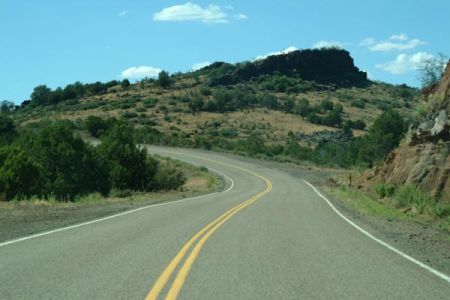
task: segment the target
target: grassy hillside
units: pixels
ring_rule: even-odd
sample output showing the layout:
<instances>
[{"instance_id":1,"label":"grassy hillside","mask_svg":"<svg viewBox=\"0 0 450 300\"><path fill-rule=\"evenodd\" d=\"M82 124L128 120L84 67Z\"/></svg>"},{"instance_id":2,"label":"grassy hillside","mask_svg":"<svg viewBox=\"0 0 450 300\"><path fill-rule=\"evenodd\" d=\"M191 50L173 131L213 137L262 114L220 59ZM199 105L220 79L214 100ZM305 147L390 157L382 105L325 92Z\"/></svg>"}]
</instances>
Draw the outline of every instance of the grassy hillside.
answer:
<instances>
[{"instance_id":1,"label":"grassy hillside","mask_svg":"<svg viewBox=\"0 0 450 300\"><path fill-rule=\"evenodd\" d=\"M312 147L324 141L348 139L349 131L355 136L362 136L382 112L393 109L407 118L413 115L412 109L419 100L418 90L402 85L396 86L367 80L366 75L355 67L347 51L335 49L297 51L292 53L267 58L259 61L236 64L216 63L195 72L173 74L169 77L165 73L158 79L145 79L130 85L125 81L112 81L106 84L96 83L88 85L76 83L63 89L51 91L43 89L35 90L31 99L12 113L15 122L22 128L34 128L53 120L69 120L74 122L75 127L82 130L86 129L86 120L92 115L103 119L114 118L124 118L136 127L141 141L159 144L229 149L234 147L228 143L240 143L255 134L267 146L285 145L288 139L306 147ZM328 62L322 64L316 61Z\"/></svg>"}]
</instances>

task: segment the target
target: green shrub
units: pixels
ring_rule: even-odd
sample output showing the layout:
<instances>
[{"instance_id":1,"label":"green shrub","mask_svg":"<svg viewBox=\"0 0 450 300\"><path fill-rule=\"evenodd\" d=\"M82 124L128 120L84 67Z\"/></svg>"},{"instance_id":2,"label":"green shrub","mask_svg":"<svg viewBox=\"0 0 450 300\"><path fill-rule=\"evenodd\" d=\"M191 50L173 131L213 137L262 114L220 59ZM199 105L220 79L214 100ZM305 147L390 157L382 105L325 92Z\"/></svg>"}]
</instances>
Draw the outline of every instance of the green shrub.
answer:
<instances>
[{"instance_id":1,"label":"green shrub","mask_svg":"<svg viewBox=\"0 0 450 300\"><path fill-rule=\"evenodd\" d=\"M89 116L84 122L84 126L85 128L92 136L97 138L104 134L109 127L111 126L111 121L107 121L102 119L102 118L95 116Z\"/></svg>"},{"instance_id":2,"label":"green shrub","mask_svg":"<svg viewBox=\"0 0 450 300\"><path fill-rule=\"evenodd\" d=\"M93 147L87 144L80 138L74 136L73 129L64 124L55 124L45 128L36 136L26 139L26 144L21 145L23 149L27 149L42 168L42 174L45 181L43 188L42 194L47 197L53 195L59 200L74 200L76 197L86 195L93 192L99 192L106 195L110 189L108 177L108 171L104 162Z\"/></svg>"},{"instance_id":3,"label":"green shrub","mask_svg":"<svg viewBox=\"0 0 450 300\"><path fill-rule=\"evenodd\" d=\"M395 186L388 184L384 183L380 183L375 185L375 191L379 198L381 198L390 197L394 195L395 190Z\"/></svg>"},{"instance_id":4,"label":"green shrub","mask_svg":"<svg viewBox=\"0 0 450 300\"><path fill-rule=\"evenodd\" d=\"M0 194L3 194L5 200L12 200L13 198L20 199L27 198L36 195L41 195L42 189L42 175L41 168L35 160L28 154L17 147L5 147L0 149Z\"/></svg>"},{"instance_id":5,"label":"green shrub","mask_svg":"<svg viewBox=\"0 0 450 300\"><path fill-rule=\"evenodd\" d=\"M422 213L425 206L432 204L434 201L431 196L425 193L418 187L410 184L407 184L400 187L395 194L394 198L400 207L408 207L413 206L419 209L419 212Z\"/></svg>"},{"instance_id":6,"label":"green shrub","mask_svg":"<svg viewBox=\"0 0 450 300\"><path fill-rule=\"evenodd\" d=\"M186 178L183 173L178 167L171 159L167 161L159 164L159 167L155 175L154 181L154 185L153 190L175 190L180 188L186 182Z\"/></svg>"},{"instance_id":7,"label":"green shrub","mask_svg":"<svg viewBox=\"0 0 450 300\"><path fill-rule=\"evenodd\" d=\"M102 139L102 143L98 147L101 155L106 162L108 162L112 187L119 190L125 189L147 191L153 189L152 181L156 173L158 167L158 163L155 159L148 157L145 149L139 149L136 145L133 136L134 136L132 127L122 122L118 122L112 127Z\"/></svg>"},{"instance_id":8,"label":"green shrub","mask_svg":"<svg viewBox=\"0 0 450 300\"><path fill-rule=\"evenodd\" d=\"M322 118L315 113L309 113L306 117L308 121L309 122L315 124L321 124L322 122Z\"/></svg>"},{"instance_id":9,"label":"green shrub","mask_svg":"<svg viewBox=\"0 0 450 300\"><path fill-rule=\"evenodd\" d=\"M77 99L71 99L67 100L61 103L67 106L72 106L81 104L79 103L81 102Z\"/></svg>"},{"instance_id":10,"label":"green shrub","mask_svg":"<svg viewBox=\"0 0 450 300\"><path fill-rule=\"evenodd\" d=\"M309 103L309 101L305 98L303 98L298 101L297 102L294 107L294 113L299 115L303 117L307 116L311 109Z\"/></svg>"},{"instance_id":11,"label":"green shrub","mask_svg":"<svg viewBox=\"0 0 450 300\"><path fill-rule=\"evenodd\" d=\"M200 93L204 96L208 96L212 95L212 90L210 88L206 87L200 87Z\"/></svg>"},{"instance_id":12,"label":"green shrub","mask_svg":"<svg viewBox=\"0 0 450 300\"><path fill-rule=\"evenodd\" d=\"M361 100L354 100L351 102L351 106L359 108L365 108L365 103Z\"/></svg>"},{"instance_id":13,"label":"green shrub","mask_svg":"<svg viewBox=\"0 0 450 300\"><path fill-rule=\"evenodd\" d=\"M334 103L332 101L328 100L325 99L320 102L320 105L323 110L329 110L329 111L333 110L334 106Z\"/></svg>"},{"instance_id":14,"label":"green shrub","mask_svg":"<svg viewBox=\"0 0 450 300\"><path fill-rule=\"evenodd\" d=\"M448 203L438 203L434 206L434 210L433 211L436 216L440 218L444 218L445 217L450 216L450 204Z\"/></svg>"},{"instance_id":15,"label":"green shrub","mask_svg":"<svg viewBox=\"0 0 450 300\"><path fill-rule=\"evenodd\" d=\"M136 118L138 116L136 112L131 112L127 111L123 113L122 116L122 117L127 119Z\"/></svg>"},{"instance_id":16,"label":"green shrub","mask_svg":"<svg viewBox=\"0 0 450 300\"><path fill-rule=\"evenodd\" d=\"M148 108L152 108L155 107L155 106L158 101L158 99L152 98L148 98L143 101L144 107Z\"/></svg>"},{"instance_id":17,"label":"green shrub","mask_svg":"<svg viewBox=\"0 0 450 300\"><path fill-rule=\"evenodd\" d=\"M17 135L16 128L12 119L2 114L0 114L0 146L3 145L11 143Z\"/></svg>"},{"instance_id":18,"label":"green shrub","mask_svg":"<svg viewBox=\"0 0 450 300\"><path fill-rule=\"evenodd\" d=\"M366 126L365 122L359 119L354 121L353 121L351 125L351 127L355 129L363 130L367 127Z\"/></svg>"}]
</instances>

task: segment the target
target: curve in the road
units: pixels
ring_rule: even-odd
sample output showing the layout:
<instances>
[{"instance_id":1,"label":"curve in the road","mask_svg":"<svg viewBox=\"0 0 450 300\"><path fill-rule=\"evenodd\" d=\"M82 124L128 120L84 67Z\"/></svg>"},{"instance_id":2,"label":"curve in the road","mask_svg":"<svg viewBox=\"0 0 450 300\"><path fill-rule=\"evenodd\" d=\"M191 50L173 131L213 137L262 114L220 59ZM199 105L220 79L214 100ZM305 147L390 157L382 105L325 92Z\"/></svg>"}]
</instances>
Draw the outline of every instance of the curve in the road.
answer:
<instances>
[{"instance_id":1,"label":"curve in the road","mask_svg":"<svg viewBox=\"0 0 450 300\"><path fill-rule=\"evenodd\" d=\"M230 182L229 186L226 190L219 192L215 192L193 197L176 200L167 202L151 204L134 209L119 213L85 222L80 223L51 230L42 232L3 242L0 243L0 247L1 247L36 238L52 234L59 232L77 228L88 225L108 220L129 214L139 211L151 208L175 204L177 203L189 201L213 195L219 193L226 193L230 191L234 188L234 182L232 178L222 172L212 168L208 168L212 171L218 174L223 177Z\"/></svg>"},{"instance_id":2,"label":"curve in the road","mask_svg":"<svg viewBox=\"0 0 450 300\"><path fill-rule=\"evenodd\" d=\"M156 300L172 276L175 270L188 251L193 249L179 270L167 294L166 300L176 299L189 273L191 268L199 254L203 246L211 235L227 221L240 211L258 200L268 193L272 190L272 184L270 180L265 177L250 170L237 166L199 156L184 154L184 155L195 158L238 169L261 179L266 183L265 189L243 202L233 207L212 221L201 229L187 242L183 246L177 254L170 262L156 281L147 296L146 300ZM175 152L170 152L173 153L180 154Z\"/></svg>"}]
</instances>

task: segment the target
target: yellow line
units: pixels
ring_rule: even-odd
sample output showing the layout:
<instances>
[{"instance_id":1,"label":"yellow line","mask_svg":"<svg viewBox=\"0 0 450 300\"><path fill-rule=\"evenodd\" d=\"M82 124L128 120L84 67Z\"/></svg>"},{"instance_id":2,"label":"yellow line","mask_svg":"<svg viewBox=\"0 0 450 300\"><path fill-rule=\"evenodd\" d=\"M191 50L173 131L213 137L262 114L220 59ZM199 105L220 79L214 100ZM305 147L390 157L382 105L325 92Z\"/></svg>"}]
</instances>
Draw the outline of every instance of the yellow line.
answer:
<instances>
[{"instance_id":1,"label":"yellow line","mask_svg":"<svg viewBox=\"0 0 450 300\"><path fill-rule=\"evenodd\" d=\"M201 250L207 240L219 227L241 210L250 205L256 201L267 193L271 191L271 184L265 191L257 195L249 202L242 206L238 209L234 211L218 223L201 238L192 251L179 271L167 295L166 300L175 300L177 297L195 261Z\"/></svg>"},{"instance_id":2,"label":"yellow line","mask_svg":"<svg viewBox=\"0 0 450 300\"><path fill-rule=\"evenodd\" d=\"M170 289L166 299L176 299L193 264L205 242L219 227L239 211L256 201L272 190L272 184L268 179L252 171L243 168L218 161L188 154L181 154L188 156L208 161L242 170L259 178L266 182L266 189L247 200L235 206L205 226L190 239L181 249L164 270L159 277L146 297L145 300L153 300L157 299L162 290L165 286L176 268L187 252L202 234L204 234L191 253L178 273Z\"/></svg>"}]
</instances>

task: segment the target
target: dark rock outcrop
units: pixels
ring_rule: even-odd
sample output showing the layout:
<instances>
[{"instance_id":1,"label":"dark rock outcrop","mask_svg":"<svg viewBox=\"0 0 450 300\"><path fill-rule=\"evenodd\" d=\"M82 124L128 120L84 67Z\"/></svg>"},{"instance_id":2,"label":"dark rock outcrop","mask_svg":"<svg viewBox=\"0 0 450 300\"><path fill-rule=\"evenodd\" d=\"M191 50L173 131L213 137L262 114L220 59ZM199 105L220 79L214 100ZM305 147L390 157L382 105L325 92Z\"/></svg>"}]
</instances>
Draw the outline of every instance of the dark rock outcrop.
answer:
<instances>
[{"instance_id":1,"label":"dark rock outcrop","mask_svg":"<svg viewBox=\"0 0 450 300\"><path fill-rule=\"evenodd\" d=\"M211 79L211 85L222 85L235 84L243 81L247 81L260 76L278 74L289 76L298 77L304 80L313 81L320 84L333 85L340 87L361 86L368 84L367 76L366 72L360 71L354 64L354 62L348 51L340 49L328 48L322 49L311 49L294 51L286 54L270 56L264 59L254 61L235 65L226 64L219 62L213 64L202 69L202 71L209 72L213 71L214 75ZM221 67L224 72L218 72Z\"/></svg>"}]
</instances>

